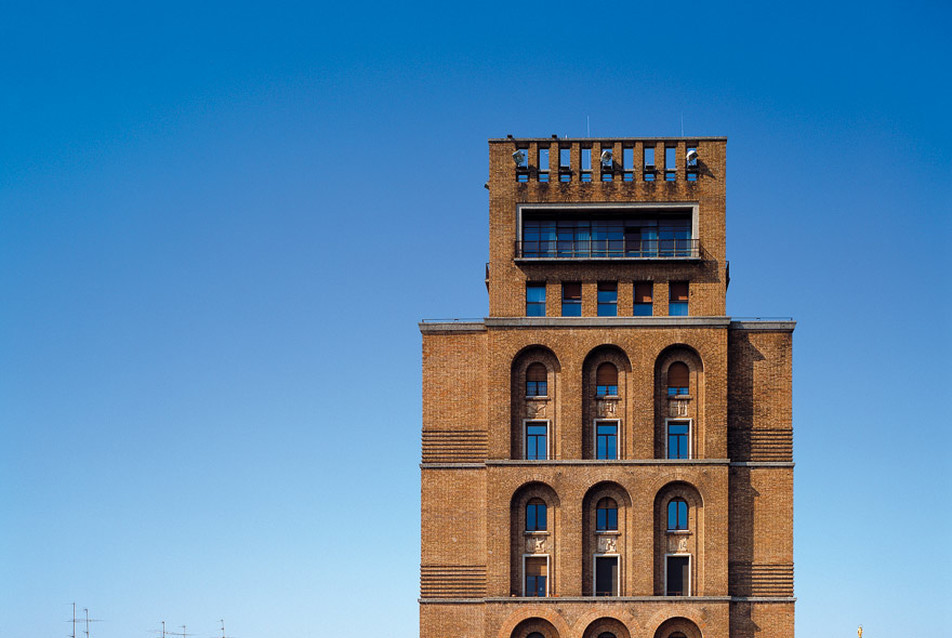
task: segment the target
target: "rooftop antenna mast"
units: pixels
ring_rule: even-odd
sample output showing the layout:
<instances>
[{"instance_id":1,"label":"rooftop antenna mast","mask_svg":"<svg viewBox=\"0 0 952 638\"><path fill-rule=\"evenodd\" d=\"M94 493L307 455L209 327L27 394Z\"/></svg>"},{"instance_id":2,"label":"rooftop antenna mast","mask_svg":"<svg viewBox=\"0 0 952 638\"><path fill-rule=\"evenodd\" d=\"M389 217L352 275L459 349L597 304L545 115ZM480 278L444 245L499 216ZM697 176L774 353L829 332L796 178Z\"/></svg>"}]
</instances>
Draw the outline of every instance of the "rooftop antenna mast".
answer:
<instances>
[{"instance_id":1,"label":"rooftop antenna mast","mask_svg":"<svg viewBox=\"0 0 952 638\"><path fill-rule=\"evenodd\" d=\"M168 631L167 634L175 636L182 636L180 637L185 638L188 636L192 636L196 634L187 633L185 624L181 626L183 632L176 632ZM163 621L163 632L165 632L164 625Z\"/></svg>"},{"instance_id":2,"label":"rooftop antenna mast","mask_svg":"<svg viewBox=\"0 0 952 638\"><path fill-rule=\"evenodd\" d=\"M99 622L102 620L96 619L90 619L89 616L88 608L84 608L84 632L85 638L89 638L90 633L89 630L89 623L94 622Z\"/></svg>"},{"instance_id":3,"label":"rooftop antenna mast","mask_svg":"<svg viewBox=\"0 0 952 638\"><path fill-rule=\"evenodd\" d=\"M76 613L76 604L74 601L72 604L72 616L71 620L67 620L66 622L71 622L72 626L72 631L69 638L76 638L76 620L77 622Z\"/></svg>"},{"instance_id":4,"label":"rooftop antenna mast","mask_svg":"<svg viewBox=\"0 0 952 638\"><path fill-rule=\"evenodd\" d=\"M222 619L220 620L221 626L221 638L234 638L236 637L231 637L227 636L226 637L224 620Z\"/></svg>"}]
</instances>

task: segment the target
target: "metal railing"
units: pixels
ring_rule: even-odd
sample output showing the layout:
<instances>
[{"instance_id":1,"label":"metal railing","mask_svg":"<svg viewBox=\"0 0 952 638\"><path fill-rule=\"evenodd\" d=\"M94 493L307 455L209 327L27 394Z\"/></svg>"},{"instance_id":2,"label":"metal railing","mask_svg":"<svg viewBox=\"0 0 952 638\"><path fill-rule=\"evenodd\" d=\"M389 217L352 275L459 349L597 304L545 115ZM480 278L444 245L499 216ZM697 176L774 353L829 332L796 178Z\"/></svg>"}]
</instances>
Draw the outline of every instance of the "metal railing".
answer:
<instances>
[{"instance_id":1,"label":"metal railing","mask_svg":"<svg viewBox=\"0 0 952 638\"><path fill-rule=\"evenodd\" d=\"M515 251L517 259L617 259L622 258L633 259L695 259L701 256L700 241L696 239L668 239L646 240L616 239L571 239L569 240L524 240L515 242Z\"/></svg>"}]
</instances>

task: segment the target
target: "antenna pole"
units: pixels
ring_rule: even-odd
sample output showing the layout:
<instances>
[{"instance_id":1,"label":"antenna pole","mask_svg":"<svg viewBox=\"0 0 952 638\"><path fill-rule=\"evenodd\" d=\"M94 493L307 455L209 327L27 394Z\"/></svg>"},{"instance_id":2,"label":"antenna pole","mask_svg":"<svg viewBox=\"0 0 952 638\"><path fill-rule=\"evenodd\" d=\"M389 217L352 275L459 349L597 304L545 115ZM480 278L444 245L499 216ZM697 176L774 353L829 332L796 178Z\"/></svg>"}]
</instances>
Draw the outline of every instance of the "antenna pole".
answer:
<instances>
[{"instance_id":1,"label":"antenna pole","mask_svg":"<svg viewBox=\"0 0 952 638\"><path fill-rule=\"evenodd\" d=\"M76 604L74 601L72 604L72 631L71 638L76 638Z\"/></svg>"},{"instance_id":2,"label":"antenna pole","mask_svg":"<svg viewBox=\"0 0 952 638\"><path fill-rule=\"evenodd\" d=\"M89 619L88 608L84 608L85 624L84 632L85 636L85 638L89 638Z\"/></svg>"}]
</instances>

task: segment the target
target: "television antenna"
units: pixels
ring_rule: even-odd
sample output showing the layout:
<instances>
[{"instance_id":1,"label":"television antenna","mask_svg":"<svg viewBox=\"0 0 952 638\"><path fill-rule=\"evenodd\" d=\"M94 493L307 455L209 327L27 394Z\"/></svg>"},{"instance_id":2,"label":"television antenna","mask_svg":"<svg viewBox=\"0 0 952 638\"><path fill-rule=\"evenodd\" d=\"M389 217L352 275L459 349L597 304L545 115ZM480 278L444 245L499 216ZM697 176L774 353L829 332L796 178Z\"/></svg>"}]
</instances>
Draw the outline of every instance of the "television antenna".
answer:
<instances>
[{"instance_id":1,"label":"television antenna","mask_svg":"<svg viewBox=\"0 0 952 638\"><path fill-rule=\"evenodd\" d=\"M165 631L164 626L164 621L163 623L163 632L173 636L182 636L180 637L185 638L188 636L193 636L196 634L188 633L187 634L186 625L182 625L181 627L183 631L181 632Z\"/></svg>"}]
</instances>

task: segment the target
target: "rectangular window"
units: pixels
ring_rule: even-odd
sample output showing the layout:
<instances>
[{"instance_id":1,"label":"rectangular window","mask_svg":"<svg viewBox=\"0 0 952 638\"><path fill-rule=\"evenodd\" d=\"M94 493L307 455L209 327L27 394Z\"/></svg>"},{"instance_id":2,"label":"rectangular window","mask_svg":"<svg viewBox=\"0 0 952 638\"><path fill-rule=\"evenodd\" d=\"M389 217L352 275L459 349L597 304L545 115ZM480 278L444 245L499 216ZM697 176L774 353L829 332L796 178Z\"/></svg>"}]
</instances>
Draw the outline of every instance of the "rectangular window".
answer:
<instances>
[{"instance_id":1,"label":"rectangular window","mask_svg":"<svg viewBox=\"0 0 952 638\"><path fill-rule=\"evenodd\" d=\"M665 584L665 595L670 596L686 596L690 595L690 556L686 555L666 555Z\"/></svg>"},{"instance_id":2,"label":"rectangular window","mask_svg":"<svg viewBox=\"0 0 952 638\"><path fill-rule=\"evenodd\" d=\"M618 432L618 421L595 421L596 437L596 458L600 460L614 460L618 458L617 454Z\"/></svg>"},{"instance_id":3,"label":"rectangular window","mask_svg":"<svg viewBox=\"0 0 952 638\"><path fill-rule=\"evenodd\" d=\"M526 454L525 456L526 460L547 460L547 421L526 421Z\"/></svg>"},{"instance_id":4,"label":"rectangular window","mask_svg":"<svg viewBox=\"0 0 952 638\"><path fill-rule=\"evenodd\" d=\"M665 146L665 181L675 181L676 177L676 147L670 146Z\"/></svg>"},{"instance_id":5,"label":"rectangular window","mask_svg":"<svg viewBox=\"0 0 952 638\"><path fill-rule=\"evenodd\" d=\"M671 421L667 423L667 452L666 457L669 459L686 459L690 458L689 441L690 426L689 422L683 421Z\"/></svg>"},{"instance_id":6,"label":"rectangular window","mask_svg":"<svg viewBox=\"0 0 952 638\"><path fill-rule=\"evenodd\" d=\"M635 282L634 287L633 316L653 316L653 303L652 299L653 291L653 286L651 282Z\"/></svg>"},{"instance_id":7,"label":"rectangular window","mask_svg":"<svg viewBox=\"0 0 952 638\"><path fill-rule=\"evenodd\" d=\"M595 556L595 596L618 596L619 569L618 568L618 556Z\"/></svg>"},{"instance_id":8,"label":"rectangular window","mask_svg":"<svg viewBox=\"0 0 952 638\"><path fill-rule=\"evenodd\" d=\"M688 282L669 282L669 316L688 316Z\"/></svg>"},{"instance_id":9,"label":"rectangular window","mask_svg":"<svg viewBox=\"0 0 952 638\"><path fill-rule=\"evenodd\" d=\"M634 147L623 147L623 180L630 183L634 178Z\"/></svg>"},{"instance_id":10,"label":"rectangular window","mask_svg":"<svg viewBox=\"0 0 952 638\"><path fill-rule=\"evenodd\" d=\"M599 282L597 293L597 316L617 316L617 282Z\"/></svg>"},{"instance_id":11,"label":"rectangular window","mask_svg":"<svg viewBox=\"0 0 952 638\"><path fill-rule=\"evenodd\" d=\"M546 314L546 288L544 282L528 282L526 285L526 316L531 317L544 317Z\"/></svg>"},{"instance_id":12,"label":"rectangular window","mask_svg":"<svg viewBox=\"0 0 952 638\"><path fill-rule=\"evenodd\" d=\"M592 160L592 148L581 148L581 182L591 182Z\"/></svg>"},{"instance_id":13,"label":"rectangular window","mask_svg":"<svg viewBox=\"0 0 952 638\"><path fill-rule=\"evenodd\" d=\"M524 595L530 597L543 597L547 596L547 574L548 560L546 556L528 556L524 558L524 566L525 580Z\"/></svg>"},{"instance_id":14,"label":"rectangular window","mask_svg":"<svg viewBox=\"0 0 952 638\"><path fill-rule=\"evenodd\" d=\"M566 282L562 284L562 316L569 317L581 317L581 283L577 282Z\"/></svg>"},{"instance_id":15,"label":"rectangular window","mask_svg":"<svg viewBox=\"0 0 952 638\"><path fill-rule=\"evenodd\" d=\"M549 182L549 148L538 148L538 181L543 182Z\"/></svg>"}]
</instances>

